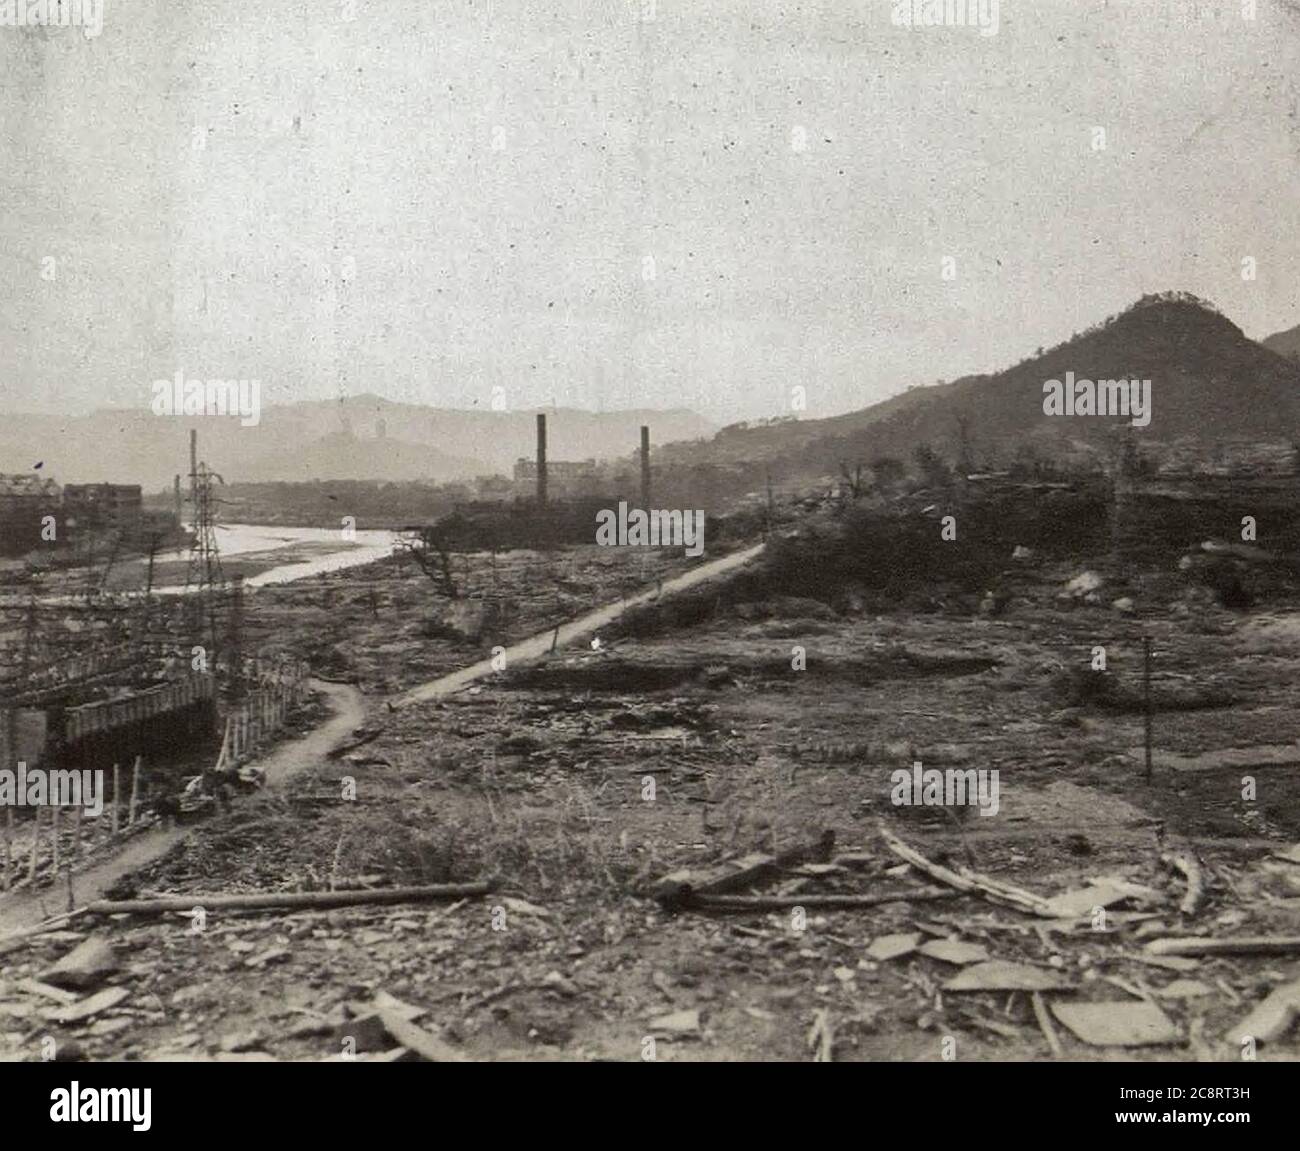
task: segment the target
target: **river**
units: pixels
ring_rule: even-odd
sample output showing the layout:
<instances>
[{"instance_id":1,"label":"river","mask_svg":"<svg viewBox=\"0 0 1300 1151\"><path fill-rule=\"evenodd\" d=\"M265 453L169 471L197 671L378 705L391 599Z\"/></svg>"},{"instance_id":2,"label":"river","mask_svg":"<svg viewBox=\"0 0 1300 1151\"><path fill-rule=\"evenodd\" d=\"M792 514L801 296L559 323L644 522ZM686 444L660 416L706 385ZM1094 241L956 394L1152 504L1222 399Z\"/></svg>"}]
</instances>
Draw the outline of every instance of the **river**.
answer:
<instances>
[{"instance_id":1,"label":"river","mask_svg":"<svg viewBox=\"0 0 1300 1151\"><path fill-rule=\"evenodd\" d=\"M356 530L351 540L343 540L340 529L239 524L219 524L215 530L218 549L222 558L263 558L276 551L293 552L297 549L310 551L310 558L286 556L285 561L245 580L245 586L250 588L287 583L374 562L389 556L395 551L397 532L385 530ZM177 549L157 556L157 562L184 561L188 556L188 549ZM159 594L175 595L185 593L184 585L171 585L156 589Z\"/></svg>"}]
</instances>

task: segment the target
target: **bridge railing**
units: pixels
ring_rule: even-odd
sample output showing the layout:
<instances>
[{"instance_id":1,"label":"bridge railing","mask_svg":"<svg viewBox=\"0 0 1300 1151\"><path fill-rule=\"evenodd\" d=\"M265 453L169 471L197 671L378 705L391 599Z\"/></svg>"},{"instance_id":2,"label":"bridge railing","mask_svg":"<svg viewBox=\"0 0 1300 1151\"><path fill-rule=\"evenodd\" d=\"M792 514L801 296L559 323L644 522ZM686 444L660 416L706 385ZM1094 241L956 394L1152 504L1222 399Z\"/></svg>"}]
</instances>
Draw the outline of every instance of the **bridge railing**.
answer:
<instances>
[{"instance_id":1,"label":"bridge railing","mask_svg":"<svg viewBox=\"0 0 1300 1151\"><path fill-rule=\"evenodd\" d=\"M192 674L184 678L142 690L120 698L95 702L68 709L65 713L65 741L70 744L89 735L140 722L156 716L180 710L214 696L215 684L213 676L206 674Z\"/></svg>"}]
</instances>

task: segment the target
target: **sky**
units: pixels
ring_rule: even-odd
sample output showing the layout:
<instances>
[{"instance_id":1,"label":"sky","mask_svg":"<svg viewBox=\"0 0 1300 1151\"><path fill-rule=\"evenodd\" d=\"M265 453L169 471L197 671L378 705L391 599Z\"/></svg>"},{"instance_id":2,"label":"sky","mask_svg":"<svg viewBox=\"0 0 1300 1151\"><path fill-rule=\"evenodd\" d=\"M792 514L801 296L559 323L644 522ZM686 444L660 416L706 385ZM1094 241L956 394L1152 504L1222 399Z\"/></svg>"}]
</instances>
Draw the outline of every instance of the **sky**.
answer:
<instances>
[{"instance_id":1,"label":"sky","mask_svg":"<svg viewBox=\"0 0 1300 1151\"><path fill-rule=\"evenodd\" d=\"M690 407L719 422L786 414L816 417L864 407L910 386L1005 367L1159 290L1182 289L1207 298L1257 339L1300 322L1300 2L1261 0L1248 20L1241 0L1001 0L995 36L973 27L899 27L893 0L792 3L746 0L272 0L205 5L164 0L104 0L103 32L89 39L77 28L0 28L0 409L74 414L96 407L147 407L158 378L259 379L263 405L367 393L443 407Z\"/></svg>"}]
</instances>

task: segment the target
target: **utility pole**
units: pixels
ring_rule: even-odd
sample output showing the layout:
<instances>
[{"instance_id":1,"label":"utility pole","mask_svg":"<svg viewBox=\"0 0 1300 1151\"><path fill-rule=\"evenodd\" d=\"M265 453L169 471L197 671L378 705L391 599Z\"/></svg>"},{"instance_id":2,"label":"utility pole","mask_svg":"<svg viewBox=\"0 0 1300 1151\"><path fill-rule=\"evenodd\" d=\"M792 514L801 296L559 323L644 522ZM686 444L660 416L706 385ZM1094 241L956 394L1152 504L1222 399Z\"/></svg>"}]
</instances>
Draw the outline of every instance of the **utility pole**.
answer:
<instances>
[{"instance_id":1,"label":"utility pole","mask_svg":"<svg viewBox=\"0 0 1300 1151\"><path fill-rule=\"evenodd\" d=\"M244 577L242 574L232 577L232 604L230 620L229 654L229 682L228 699L232 709L243 699L243 605Z\"/></svg>"},{"instance_id":2,"label":"utility pole","mask_svg":"<svg viewBox=\"0 0 1300 1151\"><path fill-rule=\"evenodd\" d=\"M1143 637L1144 651L1144 746L1145 776L1148 783L1152 778L1153 771L1152 754L1152 713L1151 682L1152 638L1147 634Z\"/></svg>"}]
</instances>

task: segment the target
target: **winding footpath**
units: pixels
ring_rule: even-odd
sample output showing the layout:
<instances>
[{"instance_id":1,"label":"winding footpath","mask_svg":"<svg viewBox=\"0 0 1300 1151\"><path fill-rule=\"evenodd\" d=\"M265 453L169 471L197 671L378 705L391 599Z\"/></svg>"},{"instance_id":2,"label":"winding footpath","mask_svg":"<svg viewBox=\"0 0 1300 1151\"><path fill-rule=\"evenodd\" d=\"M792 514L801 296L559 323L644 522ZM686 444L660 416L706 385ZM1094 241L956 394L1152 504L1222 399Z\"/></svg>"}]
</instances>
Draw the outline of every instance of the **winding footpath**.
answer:
<instances>
[{"instance_id":1,"label":"winding footpath","mask_svg":"<svg viewBox=\"0 0 1300 1151\"><path fill-rule=\"evenodd\" d=\"M735 571L751 562L761 554L765 545L760 543L696 567L685 573L664 582L661 587L598 608L560 626L558 632L552 627L506 648L504 654L507 664L516 664L540 658L549 652L553 645L561 647L594 634L617 619L629 609L677 594ZM492 659L488 659L420 685L391 700L389 706L394 710L449 695L497 671Z\"/></svg>"},{"instance_id":2,"label":"winding footpath","mask_svg":"<svg viewBox=\"0 0 1300 1151\"><path fill-rule=\"evenodd\" d=\"M632 608L672 596L728 574L750 563L764 551L762 543L703 564L662 583L661 587L600 607L556 628L551 627L504 649L507 663L517 664L543 657L552 650L591 636ZM264 769L267 788L281 786L299 772L322 759L345 742L366 719L365 698L353 685L312 679L311 686L326 696L334 713L328 721L301 738L280 744L258 763ZM201 826L156 828L134 837L117 854L73 875L73 888L78 905L99 899L120 880L164 855ZM29 929L64 911L65 888L50 888L13 897L0 896L0 945L8 934ZM389 701L393 710L450 695L497 671L490 658L426 682Z\"/></svg>"},{"instance_id":3,"label":"winding footpath","mask_svg":"<svg viewBox=\"0 0 1300 1151\"><path fill-rule=\"evenodd\" d=\"M277 787L346 742L365 718L365 703L361 692L352 685L312 680L311 686L326 696L334 713L331 718L302 737L276 745L258 764L265 770L267 787ZM78 905L99 899L120 880L164 855L194 831L197 827L158 827L132 837L119 852L73 875L73 889ZM65 911L66 888L62 884L11 897L0 895L0 943L5 935L28 928Z\"/></svg>"}]
</instances>

